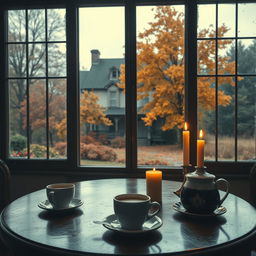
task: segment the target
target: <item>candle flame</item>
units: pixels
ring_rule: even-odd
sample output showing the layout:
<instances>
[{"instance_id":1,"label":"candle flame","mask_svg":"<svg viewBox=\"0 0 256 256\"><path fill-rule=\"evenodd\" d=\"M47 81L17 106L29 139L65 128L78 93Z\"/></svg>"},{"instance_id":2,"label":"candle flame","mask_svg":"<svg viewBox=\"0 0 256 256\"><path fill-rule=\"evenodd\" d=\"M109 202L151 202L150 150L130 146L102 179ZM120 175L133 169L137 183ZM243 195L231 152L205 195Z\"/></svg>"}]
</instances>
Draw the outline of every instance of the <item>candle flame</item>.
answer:
<instances>
[{"instance_id":1,"label":"candle flame","mask_svg":"<svg viewBox=\"0 0 256 256\"><path fill-rule=\"evenodd\" d=\"M202 139L203 137L203 130L201 129L199 133L199 138Z\"/></svg>"},{"instance_id":2,"label":"candle flame","mask_svg":"<svg viewBox=\"0 0 256 256\"><path fill-rule=\"evenodd\" d=\"M187 124L187 122L185 122L184 126L184 130L187 130L188 129Z\"/></svg>"},{"instance_id":3,"label":"candle flame","mask_svg":"<svg viewBox=\"0 0 256 256\"><path fill-rule=\"evenodd\" d=\"M157 169L153 168L153 172L154 171Z\"/></svg>"}]
</instances>

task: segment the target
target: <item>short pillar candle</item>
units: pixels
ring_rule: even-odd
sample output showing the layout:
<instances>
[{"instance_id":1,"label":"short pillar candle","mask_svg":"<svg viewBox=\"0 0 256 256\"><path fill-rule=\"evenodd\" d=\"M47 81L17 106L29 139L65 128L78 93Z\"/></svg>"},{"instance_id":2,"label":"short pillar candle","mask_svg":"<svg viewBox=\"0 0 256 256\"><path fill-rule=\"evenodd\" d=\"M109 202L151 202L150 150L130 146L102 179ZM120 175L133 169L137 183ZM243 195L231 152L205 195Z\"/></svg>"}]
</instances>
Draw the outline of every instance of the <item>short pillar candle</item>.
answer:
<instances>
[{"instance_id":1,"label":"short pillar candle","mask_svg":"<svg viewBox=\"0 0 256 256\"><path fill-rule=\"evenodd\" d=\"M155 170L155 168L152 170L150 170L146 171L146 178L147 196L148 194L151 198L151 202L152 201L162 202L162 171L158 170Z\"/></svg>"}]
</instances>

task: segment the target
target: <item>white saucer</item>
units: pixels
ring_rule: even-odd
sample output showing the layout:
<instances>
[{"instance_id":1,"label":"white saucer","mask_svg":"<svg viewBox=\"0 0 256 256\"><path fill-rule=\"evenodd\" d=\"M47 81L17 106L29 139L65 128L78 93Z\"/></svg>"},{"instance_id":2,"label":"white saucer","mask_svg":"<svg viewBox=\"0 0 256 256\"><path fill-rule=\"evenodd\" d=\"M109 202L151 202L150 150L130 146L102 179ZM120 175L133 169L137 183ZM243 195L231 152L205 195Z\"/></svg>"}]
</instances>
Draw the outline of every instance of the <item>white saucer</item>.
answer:
<instances>
[{"instance_id":1,"label":"white saucer","mask_svg":"<svg viewBox=\"0 0 256 256\"><path fill-rule=\"evenodd\" d=\"M143 225L141 230L130 230L122 229L121 226L116 217L114 213L113 215L111 215L106 218L106 222L108 222L109 223L104 223L103 226L108 229L116 232L128 234L140 234L144 233L151 232L161 227L163 223L161 219L157 216L155 216L146 221Z\"/></svg>"},{"instance_id":2,"label":"white saucer","mask_svg":"<svg viewBox=\"0 0 256 256\"><path fill-rule=\"evenodd\" d=\"M58 209L54 208L53 207L48 200L43 201L38 204L38 207L45 210L55 212L62 212L69 211L75 209L79 207L83 204L83 203L84 202L79 199L73 198L71 202L67 208L62 208Z\"/></svg>"},{"instance_id":3,"label":"white saucer","mask_svg":"<svg viewBox=\"0 0 256 256\"><path fill-rule=\"evenodd\" d=\"M223 214L226 213L227 210L226 209L224 206L221 206L214 211L213 213L207 214L200 214L188 212L183 206L181 202L178 202L174 204L173 207L174 210L185 215L187 215L193 217L215 217Z\"/></svg>"}]
</instances>

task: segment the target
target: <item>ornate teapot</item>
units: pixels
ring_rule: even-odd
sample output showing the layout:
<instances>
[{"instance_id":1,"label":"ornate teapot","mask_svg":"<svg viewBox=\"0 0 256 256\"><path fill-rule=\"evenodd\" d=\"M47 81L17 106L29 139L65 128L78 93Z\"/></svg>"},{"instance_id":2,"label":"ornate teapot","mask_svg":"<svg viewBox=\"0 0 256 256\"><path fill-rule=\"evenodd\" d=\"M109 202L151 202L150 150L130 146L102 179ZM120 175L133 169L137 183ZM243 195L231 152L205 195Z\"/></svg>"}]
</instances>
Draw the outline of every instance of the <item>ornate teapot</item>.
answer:
<instances>
[{"instance_id":1,"label":"ornate teapot","mask_svg":"<svg viewBox=\"0 0 256 256\"><path fill-rule=\"evenodd\" d=\"M195 213L209 214L214 212L214 210L221 206L224 201L229 193L229 183L226 179L221 178L215 181L215 175L210 174L204 170L207 168L198 168L194 172L186 174L186 180L182 188L180 197L182 205L188 212ZM226 185L226 192L222 199L220 199L220 195L216 185L221 182L224 182Z\"/></svg>"}]
</instances>

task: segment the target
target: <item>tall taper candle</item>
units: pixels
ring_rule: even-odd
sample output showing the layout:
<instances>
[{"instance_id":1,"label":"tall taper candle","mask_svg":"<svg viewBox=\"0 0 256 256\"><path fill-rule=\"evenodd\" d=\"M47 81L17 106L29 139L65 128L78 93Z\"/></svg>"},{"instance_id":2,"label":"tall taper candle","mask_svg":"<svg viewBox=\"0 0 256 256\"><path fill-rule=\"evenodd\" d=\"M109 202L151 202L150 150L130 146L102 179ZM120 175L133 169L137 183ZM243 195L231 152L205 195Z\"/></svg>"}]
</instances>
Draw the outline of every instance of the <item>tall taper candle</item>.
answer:
<instances>
[{"instance_id":1,"label":"tall taper candle","mask_svg":"<svg viewBox=\"0 0 256 256\"><path fill-rule=\"evenodd\" d=\"M190 162L189 149L190 131L188 129L186 121L184 125L183 136L183 166L189 166Z\"/></svg>"},{"instance_id":2,"label":"tall taper candle","mask_svg":"<svg viewBox=\"0 0 256 256\"><path fill-rule=\"evenodd\" d=\"M201 139L203 138L203 131L201 130L200 129L199 138L197 141L197 164L198 168L203 168L204 166L204 150L205 140Z\"/></svg>"}]
</instances>

